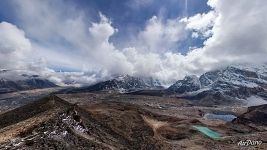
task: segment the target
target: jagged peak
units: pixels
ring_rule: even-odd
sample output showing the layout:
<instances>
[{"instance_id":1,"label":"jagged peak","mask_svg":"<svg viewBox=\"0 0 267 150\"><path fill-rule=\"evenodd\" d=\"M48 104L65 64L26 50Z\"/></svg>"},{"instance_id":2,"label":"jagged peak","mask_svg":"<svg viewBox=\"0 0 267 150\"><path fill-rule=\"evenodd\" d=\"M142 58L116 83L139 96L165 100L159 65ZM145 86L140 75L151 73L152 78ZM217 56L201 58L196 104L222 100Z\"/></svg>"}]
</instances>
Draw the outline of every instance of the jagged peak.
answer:
<instances>
[{"instance_id":1,"label":"jagged peak","mask_svg":"<svg viewBox=\"0 0 267 150\"><path fill-rule=\"evenodd\" d=\"M236 99L241 100L239 99L247 100L248 97L255 95L267 95L266 86L267 88L267 71L263 64L260 68L256 68L255 66L251 67L245 66L247 67L239 66L230 66L223 68L207 72L203 74L198 78L195 76L186 76L183 80L179 80L174 84L167 89L167 91L171 91L172 93L186 95L199 94L203 96L213 95L219 92L223 96L227 99ZM198 83L201 84L198 89Z\"/></svg>"}]
</instances>

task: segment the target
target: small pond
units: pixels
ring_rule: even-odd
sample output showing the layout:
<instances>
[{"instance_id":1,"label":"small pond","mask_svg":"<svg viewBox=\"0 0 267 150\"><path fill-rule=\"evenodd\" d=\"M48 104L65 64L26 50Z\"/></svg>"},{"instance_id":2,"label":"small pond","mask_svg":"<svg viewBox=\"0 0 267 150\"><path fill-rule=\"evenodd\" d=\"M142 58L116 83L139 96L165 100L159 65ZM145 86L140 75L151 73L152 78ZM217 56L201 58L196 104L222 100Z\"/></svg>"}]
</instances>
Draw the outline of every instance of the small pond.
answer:
<instances>
[{"instance_id":1,"label":"small pond","mask_svg":"<svg viewBox=\"0 0 267 150\"><path fill-rule=\"evenodd\" d=\"M206 127L200 126L192 126L200 132L212 139L215 140L220 140L221 138L221 134Z\"/></svg>"},{"instance_id":2,"label":"small pond","mask_svg":"<svg viewBox=\"0 0 267 150\"><path fill-rule=\"evenodd\" d=\"M205 119L212 120L220 120L224 121L229 122L236 118L236 116L231 114L220 114L206 113L204 116Z\"/></svg>"}]
</instances>

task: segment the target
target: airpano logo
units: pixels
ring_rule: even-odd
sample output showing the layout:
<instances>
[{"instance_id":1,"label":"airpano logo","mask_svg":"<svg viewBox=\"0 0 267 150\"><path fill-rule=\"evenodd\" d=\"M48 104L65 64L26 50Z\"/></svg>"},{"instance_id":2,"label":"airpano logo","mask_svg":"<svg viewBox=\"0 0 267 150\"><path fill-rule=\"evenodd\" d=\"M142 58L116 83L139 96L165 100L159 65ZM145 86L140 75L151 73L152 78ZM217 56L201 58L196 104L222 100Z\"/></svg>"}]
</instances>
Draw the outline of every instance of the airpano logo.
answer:
<instances>
[{"instance_id":1,"label":"airpano logo","mask_svg":"<svg viewBox=\"0 0 267 150\"><path fill-rule=\"evenodd\" d=\"M262 144L262 141L252 140L248 140L250 139L243 141L242 140L238 142L238 146L257 146Z\"/></svg>"}]
</instances>

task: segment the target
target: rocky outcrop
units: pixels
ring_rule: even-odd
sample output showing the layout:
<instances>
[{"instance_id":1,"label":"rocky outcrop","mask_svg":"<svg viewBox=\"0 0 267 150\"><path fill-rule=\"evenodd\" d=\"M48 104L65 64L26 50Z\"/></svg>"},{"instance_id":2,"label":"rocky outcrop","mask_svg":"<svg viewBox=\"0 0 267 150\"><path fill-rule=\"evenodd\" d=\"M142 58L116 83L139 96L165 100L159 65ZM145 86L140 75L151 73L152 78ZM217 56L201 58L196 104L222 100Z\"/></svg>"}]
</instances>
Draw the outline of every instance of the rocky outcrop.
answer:
<instances>
[{"instance_id":1,"label":"rocky outcrop","mask_svg":"<svg viewBox=\"0 0 267 150\"><path fill-rule=\"evenodd\" d=\"M196 77L198 76L187 76L182 80L180 80L176 82L176 83L172 85L166 90L168 93L172 93L181 94L186 92L190 92L200 90L201 88L201 84L198 78Z\"/></svg>"},{"instance_id":2,"label":"rocky outcrop","mask_svg":"<svg viewBox=\"0 0 267 150\"><path fill-rule=\"evenodd\" d=\"M251 123L256 124L260 124L267 125L267 104L264 105L256 106L249 107L246 113L243 114L239 116L231 122L236 123L242 124L240 123L247 124Z\"/></svg>"}]
</instances>

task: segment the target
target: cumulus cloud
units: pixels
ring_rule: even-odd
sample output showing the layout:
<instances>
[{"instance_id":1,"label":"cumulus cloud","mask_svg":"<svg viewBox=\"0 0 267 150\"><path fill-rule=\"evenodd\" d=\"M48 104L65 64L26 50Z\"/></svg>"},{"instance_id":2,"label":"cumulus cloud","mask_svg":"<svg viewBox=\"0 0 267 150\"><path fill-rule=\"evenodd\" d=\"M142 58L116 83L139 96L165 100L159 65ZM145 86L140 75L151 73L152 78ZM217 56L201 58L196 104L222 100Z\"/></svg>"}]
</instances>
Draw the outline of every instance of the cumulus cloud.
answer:
<instances>
[{"instance_id":1,"label":"cumulus cloud","mask_svg":"<svg viewBox=\"0 0 267 150\"><path fill-rule=\"evenodd\" d=\"M211 33L211 28L213 27L216 17L216 12L214 11L210 11L207 13L200 14L200 13L188 18L184 18L179 21L186 23L186 29L188 30L192 30L192 37L195 38L199 38L197 37L202 36L206 38L211 36L212 32Z\"/></svg>"},{"instance_id":2,"label":"cumulus cloud","mask_svg":"<svg viewBox=\"0 0 267 150\"><path fill-rule=\"evenodd\" d=\"M95 40L94 42L98 43L100 42L104 42L108 43L109 37L113 35L116 31L117 33L117 29L113 28L111 25L112 22L105 16L101 13L99 13L100 18L100 22L98 23L92 23L92 25L89 29L89 31L91 35L93 40Z\"/></svg>"},{"instance_id":3,"label":"cumulus cloud","mask_svg":"<svg viewBox=\"0 0 267 150\"><path fill-rule=\"evenodd\" d=\"M139 33L138 38L139 43L140 41L141 48L145 50L146 51L153 52L162 53L169 50L172 50L177 47L178 44L186 38L186 33L184 29L184 24L180 22L180 18L166 20L165 22L159 18L155 16L153 16L153 17L149 19L146 26L144 30Z\"/></svg>"},{"instance_id":4,"label":"cumulus cloud","mask_svg":"<svg viewBox=\"0 0 267 150\"><path fill-rule=\"evenodd\" d=\"M162 55L158 57L157 63L159 63L158 67L160 71L154 71L153 74L164 79L181 78L185 75L190 74L194 74L198 75L206 71L233 64L240 63L261 63L266 62L267 51L266 46L267 30L265 26L267 22L267 14L265 13L267 10L267 5L263 4L264 2L258 0L254 1L219 1L209 0L208 5L212 8L211 11L203 14L199 14L186 18L180 20L181 23L186 23L186 27L185 30L190 30L194 33L200 34L202 36L207 38L204 43L204 47L193 49L185 55L181 55L178 53L174 53L166 52Z\"/></svg>"},{"instance_id":5,"label":"cumulus cloud","mask_svg":"<svg viewBox=\"0 0 267 150\"><path fill-rule=\"evenodd\" d=\"M195 49L188 53L185 57L188 65L194 66L188 72L199 74L205 71L232 64L239 63L261 63L266 62L267 51L266 46L267 30L265 27L267 17L266 13L267 9L265 2L257 0L253 1L236 1L234 2L226 0L225 1L209 0L208 3L212 8L212 10L206 14L196 14L196 15L182 20L187 22L187 28L205 35L207 32L211 35L204 43L204 47ZM209 20L213 17L213 21ZM198 19L204 19L201 21Z\"/></svg>"},{"instance_id":6,"label":"cumulus cloud","mask_svg":"<svg viewBox=\"0 0 267 150\"><path fill-rule=\"evenodd\" d=\"M0 68L16 68L20 67L27 57L27 56L31 50L31 44L29 40L25 36L25 34L23 30L21 30L14 25L6 22L1 22L0 25Z\"/></svg>"},{"instance_id":7,"label":"cumulus cloud","mask_svg":"<svg viewBox=\"0 0 267 150\"><path fill-rule=\"evenodd\" d=\"M239 63L248 62L246 63L262 62L266 61L265 58L267 55L267 46L266 42L267 38L267 30L265 26L267 22L267 14L265 13L267 10L267 2L263 2L258 0L252 1L237 1L233 2L229 1L210 1L208 3L215 11L218 15L215 20L213 26L211 30L212 36L205 41L205 45L202 49L207 57L211 58L215 58L217 61L216 65L220 64Z\"/></svg>"},{"instance_id":8,"label":"cumulus cloud","mask_svg":"<svg viewBox=\"0 0 267 150\"><path fill-rule=\"evenodd\" d=\"M29 41L22 30L11 24L7 23L0 24L0 51L1 57L9 55L15 59L20 60L17 54L22 54L31 49L31 46L38 51L38 57L46 59L46 63L42 68L46 71L39 71L45 76L58 83L64 82L87 83L91 84L102 79L105 79L117 74L127 74L139 76L150 76L155 77L169 84L189 74L194 74L198 75L206 71L231 64L238 63L260 63L266 61L267 51L267 28L265 27L267 23L267 2L256 0L252 1L248 0L238 0L234 1L226 0L222 1L216 0L209 0L208 5L212 8L209 12L196 15L181 19L179 17L172 19L161 18L153 15L147 22L144 28L138 33L133 45L120 49L116 48L111 41L110 38L120 31L113 24L110 18L101 13L99 15L99 21L91 21L90 18L85 17L83 12L72 7L72 5L63 3L63 1L34 1L30 0L20 1L12 0L18 12L16 16L22 20L21 26L29 38L34 40ZM188 53L184 55L180 54L176 47L187 38L190 32L193 38L202 38L206 39L203 47L190 49ZM82 72L70 73L56 72L46 67L55 65L66 66L82 70ZM32 65L29 70L38 70L36 66ZM0 64L10 64L5 61Z\"/></svg>"}]
</instances>

